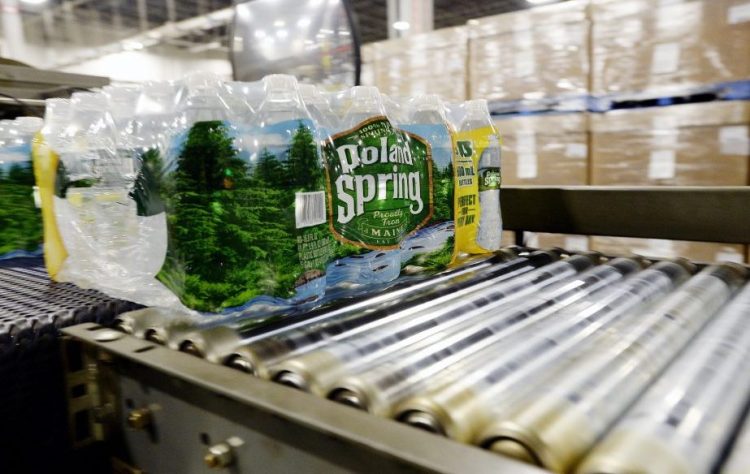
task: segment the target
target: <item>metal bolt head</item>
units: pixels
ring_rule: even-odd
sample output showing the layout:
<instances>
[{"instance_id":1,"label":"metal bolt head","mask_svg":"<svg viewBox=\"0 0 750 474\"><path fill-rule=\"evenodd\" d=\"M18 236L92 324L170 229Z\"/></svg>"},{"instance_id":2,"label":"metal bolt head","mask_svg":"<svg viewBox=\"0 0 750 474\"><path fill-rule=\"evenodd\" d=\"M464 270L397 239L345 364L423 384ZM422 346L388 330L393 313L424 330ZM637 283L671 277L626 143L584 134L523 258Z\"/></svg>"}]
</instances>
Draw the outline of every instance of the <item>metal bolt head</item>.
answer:
<instances>
[{"instance_id":1,"label":"metal bolt head","mask_svg":"<svg viewBox=\"0 0 750 474\"><path fill-rule=\"evenodd\" d=\"M218 443L208 448L207 452L204 456L204 461L207 467L214 469L221 469L229 466L234 462L233 450L227 443Z\"/></svg>"},{"instance_id":2,"label":"metal bolt head","mask_svg":"<svg viewBox=\"0 0 750 474\"><path fill-rule=\"evenodd\" d=\"M151 425L152 420L151 411L147 408L139 408L131 411L128 415L127 420L128 426L134 429L139 430L143 430L147 428Z\"/></svg>"},{"instance_id":3,"label":"metal bolt head","mask_svg":"<svg viewBox=\"0 0 750 474\"><path fill-rule=\"evenodd\" d=\"M219 457L214 454L210 452L209 452L205 454L204 459L205 464L210 468L218 468L219 466Z\"/></svg>"}]
</instances>

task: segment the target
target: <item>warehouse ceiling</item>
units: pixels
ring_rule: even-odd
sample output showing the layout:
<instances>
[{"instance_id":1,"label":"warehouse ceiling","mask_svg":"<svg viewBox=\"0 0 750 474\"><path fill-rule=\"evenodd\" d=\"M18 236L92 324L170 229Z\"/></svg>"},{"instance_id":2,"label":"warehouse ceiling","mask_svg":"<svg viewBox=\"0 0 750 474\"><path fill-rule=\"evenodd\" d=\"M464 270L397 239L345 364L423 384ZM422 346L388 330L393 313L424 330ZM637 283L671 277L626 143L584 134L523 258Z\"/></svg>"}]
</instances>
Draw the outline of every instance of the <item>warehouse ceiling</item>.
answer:
<instances>
[{"instance_id":1,"label":"warehouse ceiling","mask_svg":"<svg viewBox=\"0 0 750 474\"><path fill-rule=\"evenodd\" d=\"M88 59L120 49L134 49L168 47L226 56L228 49L228 37L232 0L48 0L38 6L18 0L22 16L26 41L35 45L57 47L67 46L92 49L86 57L82 56L78 60ZM525 0L476 0L472 1L434 0L434 28L439 28L464 24L468 19L521 9L530 6ZM387 39L387 0L350 0L359 23L363 43Z\"/></svg>"},{"instance_id":2,"label":"warehouse ceiling","mask_svg":"<svg viewBox=\"0 0 750 474\"><path fill-rule=\"evenodd\" d=\"M492 15L531 7L527 0L434 0L434 25L435 29L465 24L469 19ZM387 12L386 8L387 0L351 0L355 12L358 18L362 40L365 43L387 39Z\"/></svg>"}]
</instances>

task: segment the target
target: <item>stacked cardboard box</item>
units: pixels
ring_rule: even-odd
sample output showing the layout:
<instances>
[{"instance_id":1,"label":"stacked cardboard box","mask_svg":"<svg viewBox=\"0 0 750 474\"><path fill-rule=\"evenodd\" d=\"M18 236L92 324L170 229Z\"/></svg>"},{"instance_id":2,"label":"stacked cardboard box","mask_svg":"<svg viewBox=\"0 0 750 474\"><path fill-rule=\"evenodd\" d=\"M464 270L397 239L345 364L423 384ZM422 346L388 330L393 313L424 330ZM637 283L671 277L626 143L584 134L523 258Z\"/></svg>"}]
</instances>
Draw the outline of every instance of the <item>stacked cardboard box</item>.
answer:
<instances>
[{"instance_id":1,"label":"stacked cardboard box","mask_svg":"<svg viewBox=\"0 0 750 474\"><path fill-rule=\"evenodd\" d=\"M589 70L589 40L588 1L575 0L569 2L477 19L469 21L469 91L471 97L502 100L531 99L570 94L583 95L588 93Z\"/></svg>"},{"instance_id":2,"label":"stacked cardboard box","mask_svg":"<svg viewBox=\"0 0 750 474\"><path fill-rule=\"evenodd\" d=\"M586 251L590 250L590 240L588 236L567 234L545 233L525 232L523 245L534 248L547 249L556 247L565 249L571 251ZM503 246L515 245L515 233L511 231L503 231L501 242Z\"/></svg>"},{"instance_id":3,"label":"stacked cardboard box","mask_svg":"<svg viewBox=\"0 0 750 474\"><path fill-rule=\"evenodd\" d=\"M588 119L586 114L580 113L567 114L517 116L497 118L495 123L503 138L502 151L503 185L541 185L558 186L587 185L588 163ZM559 247L579 251L588 250L589 245L587 236L526 232L524 244L531 247L542 248ZM513 232L504 232L502 244L511 246L514 242Z\"/></svg>"},{"instance_id":4,"label":"stacked cardboard box","mask_svg":"<svg viewBox=\"0 0 750 474\"><path fill-rule=\"evenodd\" d=\"M748 184L750 173L750 135L747 128L750 123L750 101L726 101L650 108L619 110L601 114L592 114L590 118L591 132L591 185L713 185L740 186Z\"/></svg>"},{"instance_id":5,"label":"stacked cardboard box","mask_svg":"<svg viewBox=\"0 0 750 474\"><path fill-rule=\"evenodd\" d=\"M637 186L641 185L726 186L742 186L748 184L750 177L750 102L732 101L613 111L603 114L592 114L590 118L591 134L591 184L596 185ZM592 237L592 249L612 254L635 253L657 257L683 256L700 261L734 260L743 261L743 247L722 244L600 237Z\"/></svg>"},{"instance_id":6,"label":"stacked cardboard box","mask_svg":"<svg viewBox=\"0 0 750 474\"><path fill-rule=\"evenodd\" d=\"M393 96L409 96L427 93L435 93L447 100L464 100L466 96L466 27L452 27L400 39L371 43L367 58L373 83L384 93Z\"/></svg>"},{"instance_id":7,"label":"stacked cardboard box","mask_svg":"<svg viewBox=\"0 0 750 474\"><path fill-rule=\"evenodd\" d=\"M677 241L656 239L644 239L613 237L591 237L591 249L607 255L626 255L635 254L655 258L668 258L685 257L697 262L720 262L724 261L741 263L745 262L745 246L739 245L698 242Z\"/></svg>"},{"instance_id":8,"label":"stacked cardboard box","mask_svg":"<svg viewBox=\"0 0 750 474\"><path fill-rule=\"evenodd\" d=\"M502 156L503 176L503 183L509 185L587 185L588 163L588 114L578 113L567 114L516 116L496 119L495 123L503 138Z\"/></svg>"},{"instance_id":9,"label":"stacked cardboard box","mask_svg":"<svg viewBox=\"0 0 750 474\"><path fill-rule=\"evenodd\" d=\"M691 1L673 0L593 0L591 10L592 26L592 94L602 94L697 86L719 82L750 79L750 55L747 48L750 43L750 0L695 0Z\"/></svg>"}]
</instances>

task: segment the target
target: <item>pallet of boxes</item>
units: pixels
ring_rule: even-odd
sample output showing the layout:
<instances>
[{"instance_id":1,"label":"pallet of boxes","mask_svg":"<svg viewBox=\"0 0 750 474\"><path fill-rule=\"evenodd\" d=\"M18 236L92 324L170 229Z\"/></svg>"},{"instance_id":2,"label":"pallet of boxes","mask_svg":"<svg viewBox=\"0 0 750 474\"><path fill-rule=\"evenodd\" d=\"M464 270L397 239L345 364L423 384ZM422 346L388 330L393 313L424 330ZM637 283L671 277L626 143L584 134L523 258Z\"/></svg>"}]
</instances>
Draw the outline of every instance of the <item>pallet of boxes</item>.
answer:
<instances>
[{"instance_id":1,"label":"pallet of boxes","mask_svg":"<svg viewBox=\"0 0 750 474\"><path fill-rule=\"evenodd\" d=\"M750 183L750 102L744 91L750 88L750 2L737 0L712 0L656 3L644 0L594 0L591 6L592 32L591 92L609 111L591 114L591 184L612 186L743 186ZM745 261L745 249L740 245L644 239L592 237L592 249L612 254L632 252L648 256L665 257L683 256L699 261ZM627 108L641 105L648 107Z\"/></svg>"},{"instance_id":2,"label":"pallet of boxes","mask_svg":"<svg viewBox=\"0 0 750 474\"><path fill-rule=\"evenodd\" d=\"M516 110L523 112L497 115L495 122L503 137L503 184L510 185L574 186L588 184L588 119L582 99L588 92L589 70L589 22L587 1L573 1L478 19L469 21L469 90L471 98L486 97L497 111ZM572 250L589 250L589 240L587 236L526 232L524 244L535 247L560 247ZM514 243L514 233L505 231L503 240L506 245Z\"/></svg>"}]
</instances>

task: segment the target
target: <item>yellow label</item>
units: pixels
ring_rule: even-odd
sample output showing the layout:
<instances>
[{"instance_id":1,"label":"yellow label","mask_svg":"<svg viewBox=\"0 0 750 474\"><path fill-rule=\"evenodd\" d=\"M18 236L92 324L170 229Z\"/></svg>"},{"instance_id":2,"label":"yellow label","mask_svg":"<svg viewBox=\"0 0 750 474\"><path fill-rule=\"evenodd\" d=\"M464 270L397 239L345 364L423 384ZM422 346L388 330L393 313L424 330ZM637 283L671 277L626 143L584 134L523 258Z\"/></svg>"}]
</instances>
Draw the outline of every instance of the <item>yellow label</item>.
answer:
<instances>
[{"instance_id":1,"label":"yellow label","mask_svg":"<svg viewBox=\"0 0 750 474\"><path fill-rule=\"evenodd\" d=\"M54 281L64 261L68 256L58 229L54 211L55 182L59 158L48 146L39 132L35 137L32 144L32 151L34 174L40 197L42 212L44 236L44 253L45 265L50 276Z\"/></svg>"},{"instance_id":2,"label":"yellow label","mask_svg":"<svg viewBox=\"0 0 750 474\"><path fill-rule=\"evenodd\" d=\"M490 144L490 136L497 136L497 131L493 126L488 126L466 131L459 131L454 136L455 160L455 173L456 177L454 199L455 221L455 249L457 253L479 254L491 252L476 243L480 216L481 212L479 197L480 186L479 165L479 160L483 152Z\"/></svg>"}]
</instances>

